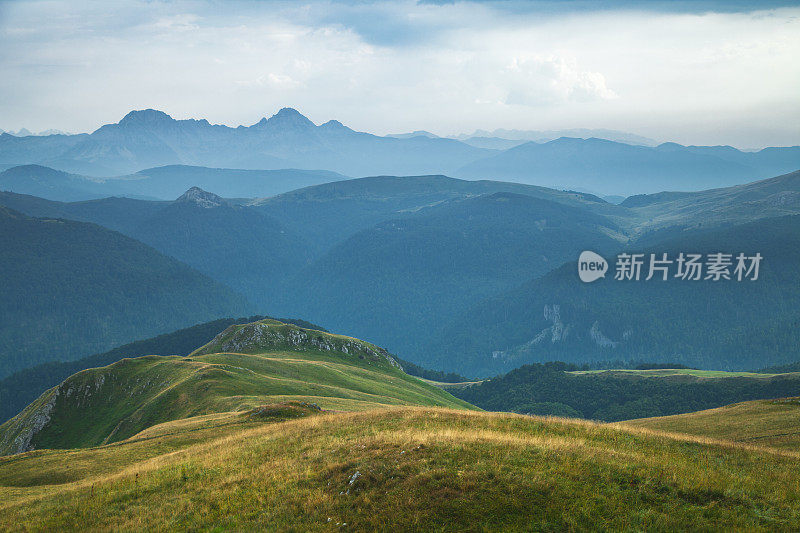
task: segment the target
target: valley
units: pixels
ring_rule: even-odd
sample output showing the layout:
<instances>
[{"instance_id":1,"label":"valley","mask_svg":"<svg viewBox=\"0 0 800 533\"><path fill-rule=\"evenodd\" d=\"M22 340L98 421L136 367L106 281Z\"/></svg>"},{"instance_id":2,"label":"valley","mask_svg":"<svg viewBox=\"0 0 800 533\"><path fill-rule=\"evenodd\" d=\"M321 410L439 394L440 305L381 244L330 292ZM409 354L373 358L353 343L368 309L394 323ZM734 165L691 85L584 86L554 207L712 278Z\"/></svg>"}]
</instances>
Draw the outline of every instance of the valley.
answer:
<instances>
[{"instance_id":1,"label":"valley","mask_svg":"<svg viewBox=\"0 0 800 533\"><path fill-rule=\"evenodd\" d=\"M673 361L705 368L741 370L796 361L797 354L793 336L795 287L791 278L795 216L800 210L792 200L800 188L797 172L744 185L693 193L666 193L633 197L616 206L592 195L505 182L459 180L443 176L373 177L316 185L262 199L228 199L195 187L169 202L116 197L76 202L59 202L13 192L0 193L0 203L33 217L62 218L98 224L148 244L244 296L251 312L305 318L334 330L375 341L405 359L426 367L479 378L508 371L527 363L550 360L592 364L619 361L658 362ZM680 283L623 285L610 280L593 286L575 285L571 263L582 249L592 249L605 255L628 251L681 251L688 246L711 253L720 243L735 251L759 249L770 254L760 284L731 293L703 282L696 287ZM653 299L663 302L663 312L677 319L667 337L650 314ZM699 330L710 326L724 338L735 335L709 351ZM535 345L531 340L564 326L572 334L566 339ZM90 348L65 346L71 358L91 355ZM129 325L137 334L119 341L141 339L153 331ZM766 343L758 339L764 323L775 329ZM681 309L689 295L696 302L690 317ZM622 313L608 311L623 295L626 303ZM599 346L593 338L608 338L615 348ZM747 332L739 326L746 315L752 327ZM727 305L713 304L723 291ZM729 318L728 309L736 309L736 318ZM771 236L760 245L760 235Z\"/></svg>"}]
</instances>

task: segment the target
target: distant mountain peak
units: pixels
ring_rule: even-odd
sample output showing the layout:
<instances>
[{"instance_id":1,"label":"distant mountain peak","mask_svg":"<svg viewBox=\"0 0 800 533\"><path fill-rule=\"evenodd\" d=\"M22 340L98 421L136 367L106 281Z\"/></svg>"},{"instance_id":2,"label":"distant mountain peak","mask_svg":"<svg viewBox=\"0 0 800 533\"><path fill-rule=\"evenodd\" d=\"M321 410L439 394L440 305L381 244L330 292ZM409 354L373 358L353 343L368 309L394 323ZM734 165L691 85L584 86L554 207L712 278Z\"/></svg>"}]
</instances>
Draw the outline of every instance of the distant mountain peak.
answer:
<instances>
[{"instance_id":1,"label":"distant mountain peak","mask_svg":"<svg viewBox=\"0 0 800 533\"><path fill-rule=\"evenodd\" d=\"M192 203L202 208L207 208L205 209L227 206L228 204L224 199L217 195L203 190L201 188L194 186L176 200L176 202L185 203Z\"/></svg>"},{"instance_id":2,"label":"distant mountain peak","mask_svg":"<svg viewBox=\"0 0 800 533\"><path fill-rule=\"evenodd\" d=\"M128 113L119 123L121 125L129 125L133 124L140 125L146 125L159 124L173 121L172 117L164 112L153 109L147 109L143 110L135 110Z\"/></svg>"},{"instance_id":3,"label":"distant mountain peak","mask_svg":"<svg viewBox=\"0 0 800 533\"><path fill-rule=\"evenodd\" d=\"M416 130L410 133L390 134L386 135L386 137L402 139L407 139L416 137L439 138L439 136L428 131L424 130Z\"/></svg>"},{"instance_id":4,"label":"distant mountain peak","mask_svg":"<svg viewBox=\"0 0 800 533\"><path fill-rule=\"evenodd\" d=\"M284 107L268 119L264 118L256 124L256 126L263 127L271 126L302 128L315 127L314 123L294 108Z\"/></svg>"},{"instance_id":5,"label":"distant mountain peak","mask_svg":"<svg viewBox=\"0 0 800 533\"><path fill-rule=\"evenodd\" d=\"M336 120L329 120L320 126L321 128L338 129L346 129L348 130L351 129L343 125L340 121Z\"/></svg>"},{"instance_id":6,"label":"distant mountain peak","mask_svg":"<svg viewBox=\"0 0 800 533\"><path fill-rule=\"evenodd\" d=\"M288 107L283 107L272 117L276 118L287 117L295 117L305 119L307 120L307 118L294 108Z\"/></svg>"}]
</instances>

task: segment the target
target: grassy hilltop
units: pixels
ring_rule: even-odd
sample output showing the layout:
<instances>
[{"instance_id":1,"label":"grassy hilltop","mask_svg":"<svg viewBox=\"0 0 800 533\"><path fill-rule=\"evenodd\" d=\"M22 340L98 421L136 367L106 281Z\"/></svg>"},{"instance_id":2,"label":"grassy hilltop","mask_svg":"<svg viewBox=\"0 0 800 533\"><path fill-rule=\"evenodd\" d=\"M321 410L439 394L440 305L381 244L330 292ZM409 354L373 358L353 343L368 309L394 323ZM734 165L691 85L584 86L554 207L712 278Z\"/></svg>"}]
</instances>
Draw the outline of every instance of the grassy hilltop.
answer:
<instances>
[{"instance_id":1,"label":"grassy hilltop","mask_svg":"<svg viewBox=\"0 0 800 533\"><path fill-rule=\"evenodd\" d=\"M45 394L0 429L2 453L25 452L0 458L0 529L32 531L75 530L200 530L355 531L684 530L797 530L800 525L800 453L791 447L774 448L746 438L748 428L714 434L682 435L654 420L617 424L483 412L423 380L406 375L388 352L368 342L269 319L231 326L186 357L145 356L79 372ZM796 404L790 403L759 418L763 426L796 427Z\"/></svg>"},{"instance_id":2,"label":"grassy hilltop","mask_svg":"<svg viewBox=\"0 0 800 533\"><path fill-rule=\"evenodd\" d=\"M268 319L249 324L231 326L189 357L149 356L123 360L108 366L79 372L45 393L17 416L0 426L0 454L44 448L70 448L100 445L125 439L155 424L199 415L251 409L264 404L293 400L315 403L324 409L346 411L361 410L390 405L414 405L471 408L468 404L433 386L404 373L392 356L382 349L363 341Z\"/></svg>"},{"instance_id":3,"label":"grassy hilltop","mask_svg":"<svg viewBox=\"0 0 800 533\"><path fill-rule=\"evenodd\" d=\"M157 425L124 442L92 449L32 452L0 459L0 528L15 530L114 529L132 530L253 529L318 531L479 530L795 530L800 524L800 454L790 452L662 434L588 422L429 408L400 408L349 413L321 413L279 423L282 414L261 419L256 412L202 417ZM309 414L301 405L285 406L286 418Z\"/></svg>"},{"instance_id":4,"label":"grassy hilltop","mask_svg":"<svg viewBox=\"0 0 800 533\"><path fill-rule=\"evenodd\" d=\"M800 445L800 398L782 398L782 399L750 401L686 414L635 420L625 422L627 426L647 428L660 431L694 434L744 443L796 451Z\"/></svg>"}]
</instances>

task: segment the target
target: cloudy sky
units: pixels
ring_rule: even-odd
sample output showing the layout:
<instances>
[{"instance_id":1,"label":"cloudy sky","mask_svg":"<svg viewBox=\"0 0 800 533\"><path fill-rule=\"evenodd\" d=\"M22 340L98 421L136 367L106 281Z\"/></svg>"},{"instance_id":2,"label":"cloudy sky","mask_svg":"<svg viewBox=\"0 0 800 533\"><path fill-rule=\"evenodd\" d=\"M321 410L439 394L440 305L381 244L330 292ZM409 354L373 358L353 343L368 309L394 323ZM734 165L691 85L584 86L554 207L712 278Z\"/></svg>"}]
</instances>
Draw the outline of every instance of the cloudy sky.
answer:
<instances>
[{"instance_id":1,"label":"cloudy sky","mask_svg":"<svg viewBox=\"0 0 800 533\"><path fill-rule=\"evenodd\" d=\"M800 2L634 1L553 0L462 2L372 1L244 2L81 2L0 0L0 129L91 131L104 123L115 122L131 109L158 108L177 118L203 118L228 125L251 124L285 106L295 107L318 124L335 118L356 129L383 134L425 129L442 135L496 128L539 129L608 128L633 132L656 139L698 144L730 144L743 148L800 144Z\"/></svg>"}]
</instances>

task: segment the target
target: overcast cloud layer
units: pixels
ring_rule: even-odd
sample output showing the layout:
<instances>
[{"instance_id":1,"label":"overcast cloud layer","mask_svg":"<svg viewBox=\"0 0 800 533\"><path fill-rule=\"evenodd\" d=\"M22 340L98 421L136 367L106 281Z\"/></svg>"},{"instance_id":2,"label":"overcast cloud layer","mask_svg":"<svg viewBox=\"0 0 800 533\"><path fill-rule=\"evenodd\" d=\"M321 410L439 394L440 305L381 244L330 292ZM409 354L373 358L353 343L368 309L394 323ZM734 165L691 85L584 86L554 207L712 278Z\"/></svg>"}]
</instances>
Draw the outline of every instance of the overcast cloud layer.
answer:
<instances>
[{"instance_id":1,"label":"overcast cloud layer","mask_svg":"<svg viewBox=\"0 0 800 533\"><path fill-rule=\"evenodd\" d=\"M251 124L285 106L295 107L317 123L337 118L353 128L382 134L424 129L440 134L466 133L479 128L557 129L578 127L622 129L657 139L697 144L731 144L740 148L800 144L800 6L791 2L762 3L758 11L748 11L746 2L647 3L617 2L613 8L602 2L522 2L269 2L236 4L217 2L128 2L122 3L0 2L0 129L91 131L104 123L116 121L131 109L158 108L177 118L203 118L230 125Z\"/></svg>"}]
</instances>

